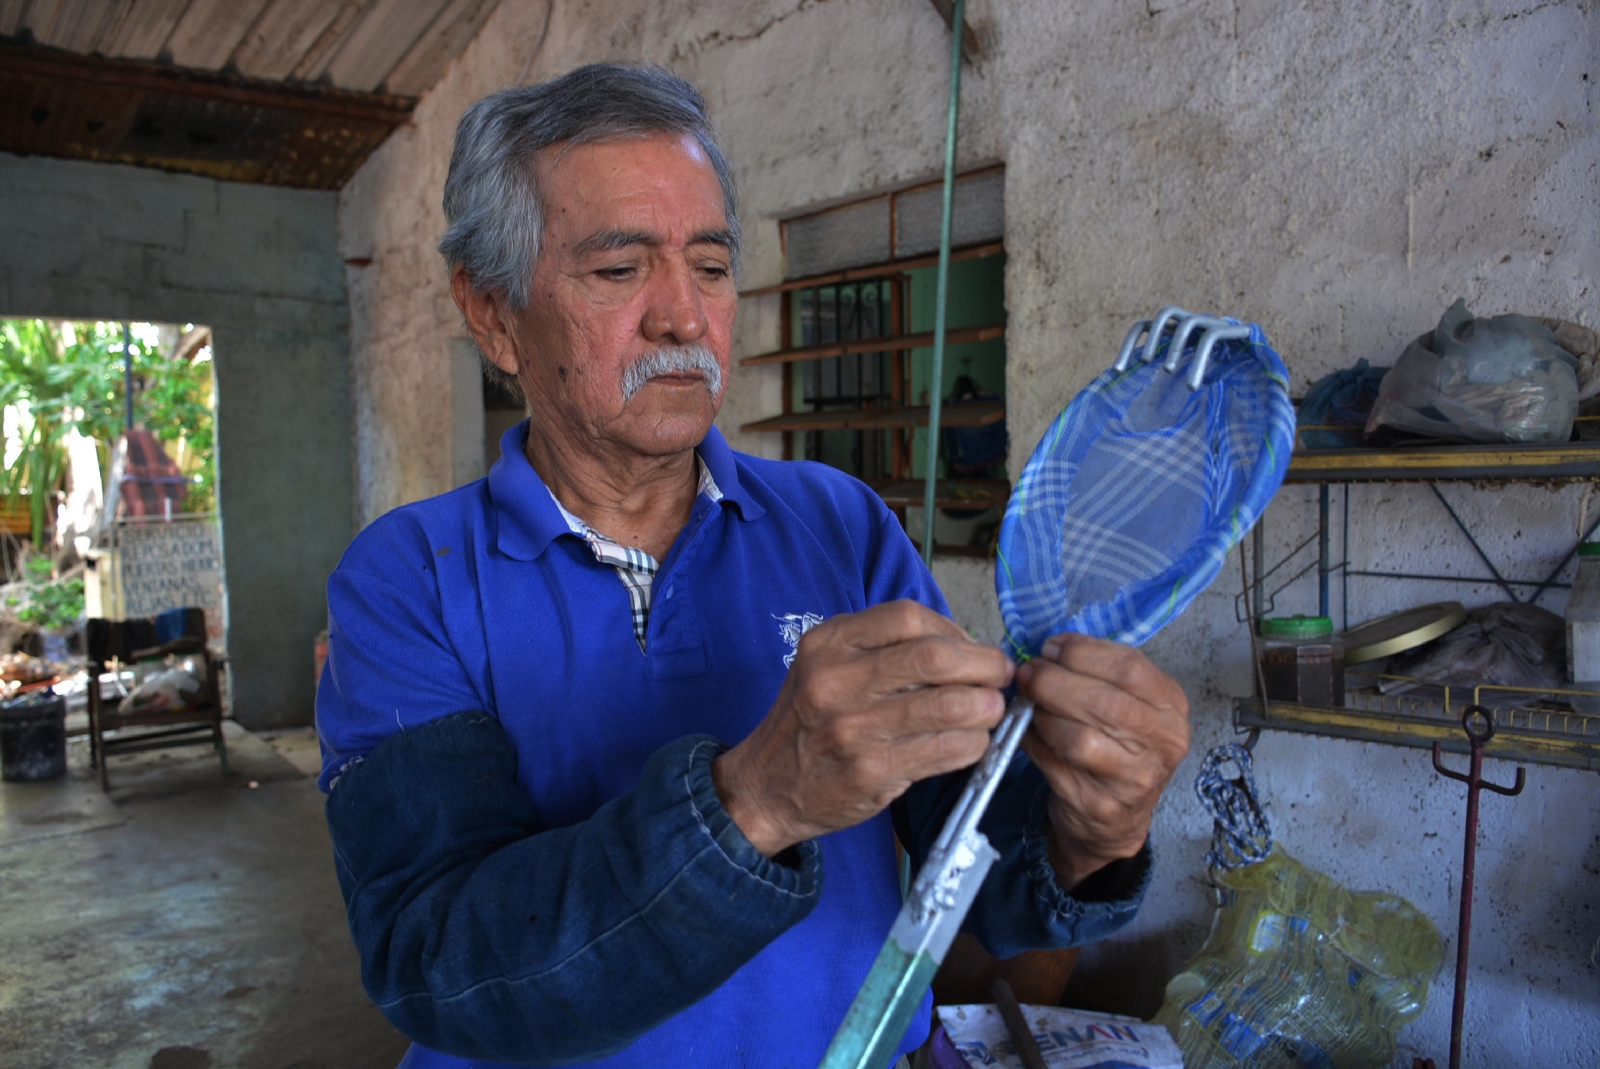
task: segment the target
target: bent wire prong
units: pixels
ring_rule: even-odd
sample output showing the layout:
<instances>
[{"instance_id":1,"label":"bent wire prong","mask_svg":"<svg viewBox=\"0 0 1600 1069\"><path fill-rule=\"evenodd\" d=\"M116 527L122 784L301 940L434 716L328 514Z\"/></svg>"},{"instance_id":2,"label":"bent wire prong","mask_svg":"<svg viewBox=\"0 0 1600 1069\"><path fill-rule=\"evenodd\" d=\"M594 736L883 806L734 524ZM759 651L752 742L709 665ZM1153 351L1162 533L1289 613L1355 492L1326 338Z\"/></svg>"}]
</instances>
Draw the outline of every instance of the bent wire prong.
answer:
<instances>
[{"instance_id":1,"label":"bent wire prong","mask_svg":"<svg viewBox=\"0 0 1600 1069\"><path fill-rule=\"evenodd\" d=\"M1162 367L1166 372L1176 373L1182 362L1191 338L1199 331L1199 339L1193 350L1194 356L1187 383L1191 391L1198 391L1204 383L1205 373L1216 345L1222 341L1249 339L1250 327L1232 325L1221 317L1190 313L1177 306L1168 306L1161 309L1153 319L1137 321L1126 335L1113 368L1119 374L1130 368L1137 350L1141 363L1152 363L1159 353L1162 337L1172 327L1171 341Z\"/></svg>"}]
</instances>

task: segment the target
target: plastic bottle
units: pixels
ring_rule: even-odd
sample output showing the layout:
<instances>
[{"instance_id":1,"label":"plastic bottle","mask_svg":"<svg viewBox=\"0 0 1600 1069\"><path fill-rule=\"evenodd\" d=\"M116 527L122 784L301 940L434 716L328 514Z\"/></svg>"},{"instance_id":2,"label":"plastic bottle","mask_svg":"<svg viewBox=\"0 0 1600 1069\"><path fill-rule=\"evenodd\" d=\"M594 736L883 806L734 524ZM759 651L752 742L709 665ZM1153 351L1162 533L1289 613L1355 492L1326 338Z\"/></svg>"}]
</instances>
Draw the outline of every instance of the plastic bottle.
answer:
<instances>
[{"instance_id":1,"label":"plastic bottle","mask_svg":"<svg viewBox=\"0 0 1600 1069\"><path fill-rule=\"evenodd\" d=\"M1330 617L1297 615L1262 619L1260 623L1262 670L1269 700L1336 708L1344 708L1344 646L1335 635Z\"/></svg>"},{"instance_id":2,"label":"plastic bottle","mask_svg":"<svg viewBox=\"0 0 1600 1069\"><path fill-rule=\"evenodd\" d=\"M1566 612L1567 668L1568 685L1575 689L1600 692L1600 542L1584 542L1578 548L1578 571L1568 599ZM1600 694L1593 696L1569 695L1573 709L1583 713L1600 713Z\"/></svg>"}]
</instances>

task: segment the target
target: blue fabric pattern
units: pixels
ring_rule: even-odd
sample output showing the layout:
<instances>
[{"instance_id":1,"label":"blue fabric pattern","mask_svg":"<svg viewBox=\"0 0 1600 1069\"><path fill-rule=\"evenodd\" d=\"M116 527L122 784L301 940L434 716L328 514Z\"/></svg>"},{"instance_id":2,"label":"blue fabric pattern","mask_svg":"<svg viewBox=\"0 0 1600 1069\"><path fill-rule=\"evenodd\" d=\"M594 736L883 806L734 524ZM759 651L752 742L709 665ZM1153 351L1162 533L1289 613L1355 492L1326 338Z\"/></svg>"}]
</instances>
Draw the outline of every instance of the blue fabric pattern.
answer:
<instances>
[{"instance_id":1,"label":"blue fabric pattern","mask_svg":"<svg viewBox=\"0 0 1600 1069\"><path fill-rule=\"evenodd\" d=\"M1001 611L1014 657L1035 656L1048 635L1068 630L1139 646L1176 617L1214 579L1231 547L1251 528L1283 481L1293 448L1295 415L1289 396L1287 371L1257 325L1247 341L1219 343L1200 391L1189 391L1185 375L1163 371L1166 341L1154 362L1103 373L1074 399L1052 425L1030 459L1011 498L1000 534L996 578Z\"/></svg>"}]
</instances>

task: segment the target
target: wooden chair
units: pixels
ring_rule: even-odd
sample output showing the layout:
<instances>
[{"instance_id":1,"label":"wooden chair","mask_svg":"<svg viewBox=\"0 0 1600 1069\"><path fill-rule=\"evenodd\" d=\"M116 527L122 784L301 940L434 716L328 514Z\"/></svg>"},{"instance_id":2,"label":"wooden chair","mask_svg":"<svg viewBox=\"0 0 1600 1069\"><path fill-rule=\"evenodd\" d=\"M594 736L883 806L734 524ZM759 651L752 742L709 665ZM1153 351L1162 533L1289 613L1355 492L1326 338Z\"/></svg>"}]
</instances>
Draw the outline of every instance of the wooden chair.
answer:
<instances>
[{"instance_id":1,"label":"wooden chair","mask_svg":"<svg viewBox=\"0 0 1600 1069\"><path fill-rule=\"evenodd\" d=\"M108 757L211 742L216 749L224 778L230 773L222 725L223 713L219 675L223 664L206 647L202 615L198 634L191 633L163 644L130 649L130 644L151 638L153 628L150 621L90 620L88 660L90 679L88 691L92 767L98 768L103 790L109 790ZM186 708L122 713L119 698L108 698L102 695L101 676L109 671L108 663L134 663L163 658L169 654L203 657L206 670L200 691L191 697ZM114 731L116 738L105 737Z\"/></svg>"}]
</instances>

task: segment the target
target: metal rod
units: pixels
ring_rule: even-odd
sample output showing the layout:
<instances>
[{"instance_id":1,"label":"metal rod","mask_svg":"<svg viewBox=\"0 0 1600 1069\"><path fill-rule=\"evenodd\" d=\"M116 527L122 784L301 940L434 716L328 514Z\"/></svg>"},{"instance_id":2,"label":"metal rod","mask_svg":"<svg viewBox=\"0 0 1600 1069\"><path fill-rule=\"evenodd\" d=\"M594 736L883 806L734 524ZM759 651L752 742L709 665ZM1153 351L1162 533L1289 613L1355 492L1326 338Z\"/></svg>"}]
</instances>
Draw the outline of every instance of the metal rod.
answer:
<instances>
[{"instance_id":1,"label":"metal rod","mask_svg":"<svg viewBox=\"0 0 1600 1069\"><path fill-rule=\"evenodd\" d=\"M1259 615L1265 611L1262 600L1265 580L1264 567L1264 513L1259 519L1252 533L1253 579L1253 590L1252 605L1245 606L1247 614L1256 614L1249 620L1253 635L1259 623Z\"/></svg>"},{"instance_id":2,"label":"metal rod","mask_svg":"<svg viewBox=\"0 0 1600 1069\"><path fill-rule=\"evenodd\" d=\"M1350 496L1351 484L1347 483L1343 485L1343 530L1341 544L1342 563L1341 567L1342 601L1342 630L1348 630L1349 574L1350 553L1349 538L1350 512Z\"/></svg>"},{"instance_id":3,"label":"metal rod","mask_svg":"<svg viewBox=\"0 0 1600 1069\"><path fill-rule=\"evenodd\" d=\"M1581 544L1588 541L1600 527L1600 516L1595 521L1583 536L1568 552L1529 599L1529 603L1535 603L1548 587L1570 587L1570 584L1557 584L1553 582L1555 578L1572 558Z\"/></svg>"},{"instance_id":4,"label":"metal rod","mask_svg":"<svg viewBox=\"0 0 1600 1069\"><path fill-rule=\"evenodd\" d=\"M1495 580L1513 602L1521 601L1473 536L1471 532L1452 507L1435 484L1430 483L1429 487L1459 528L1480 558L1490 570Z\"/></svg>"},{"instance_id":5,"label":"metal rod","mask_svg":"<svg viewBox=\"0 0 1600 1069\"><path fill-rule=\"evenodd\" d=\"M1449 1069L1460 1069L1465 1004L1469 967L1469 949L1474 889L1476 844L1478 828L1478 805L1480 790L1485 788L1507 796L1519 795L1525 785L1525 770L1518 766L1514 786L1505 787L1484 780L1481 773L1484 749L1496 732L1491 712L1480 705L1470 705L1462 714L1462 725L1471 746L1470 771L1465 775L1451 771L1442 764L1442 744L1436 741L1433 746L1433 765L1440 775L1468 784L1455 985L1452 1015ZM1481 719L1482 729L1475 728L1475 721Z\"/></svg>"},{"instance_id":6,"label":"metal rod","mask_svg":"<svg viewBox=\"0 0 1600 1069\"><path fill-rule=\"evenodd\" d=\"M924 500L924 534L922 551L925 564L931 567L934 550L935 505L941 423L942 381L944 360L958 125L962 44L965 0L955 0L952 13L951 53L940 245L937 277L928 434L926 454L927 467Z\"/></svg>"},{"instance_id":7,"label":"metal rod","mask_svg":"<svg viewBox=\"0 0 1600 1069\"><path fill-rule=\"evenodd\" d=\"M1474 585L1495 585L1496 581L1488 577L1467 577L1417 573L1356 570L1347 570L1347 574L1362 577L1372 577L1435 581ZM1513 580L1504 579L1499 581L1499 585L1534 587L1542 587L1547 585L1552 589L1569 589L1571 584Z\"/></svg>"},{"instance_id":8,"label":"metal rod","mask_svg":"<svg viewBox=\"0 0 1600 1069\"><path fill-rule=\"evenodd\" d=\"M1005 1024L1013 1046L1025 1069L1048 1069L1012 988L1006 980L1002 978L994 981L992 991L996 1005Z\"/></svg>"},{"instance_id":9,"label":"metal rod","mask_svg":"<svg viewBox=\"0 0 1600 1069\"><path fill-rule=\"evenodd\" d=\"M1330 517L1330 491L1329 484L1323 482L1320 486L1319 505L1319 550L1318 569L1319 591L1319 616L1331 617L1329 580L1330 570L1330 546L1329 539Z\"/></svg>"},{"instance_id":10,"label":"metal rod","mask_svg":"<svg viewBox=\"0 0 1600 1069\"><path fill-rule=\"evenodd\" d=\"M126 432L131 433L135 425L133 360L131 352L131 324L123 323L123 343L126 414Z\"/></svg>"}]
</instances>

